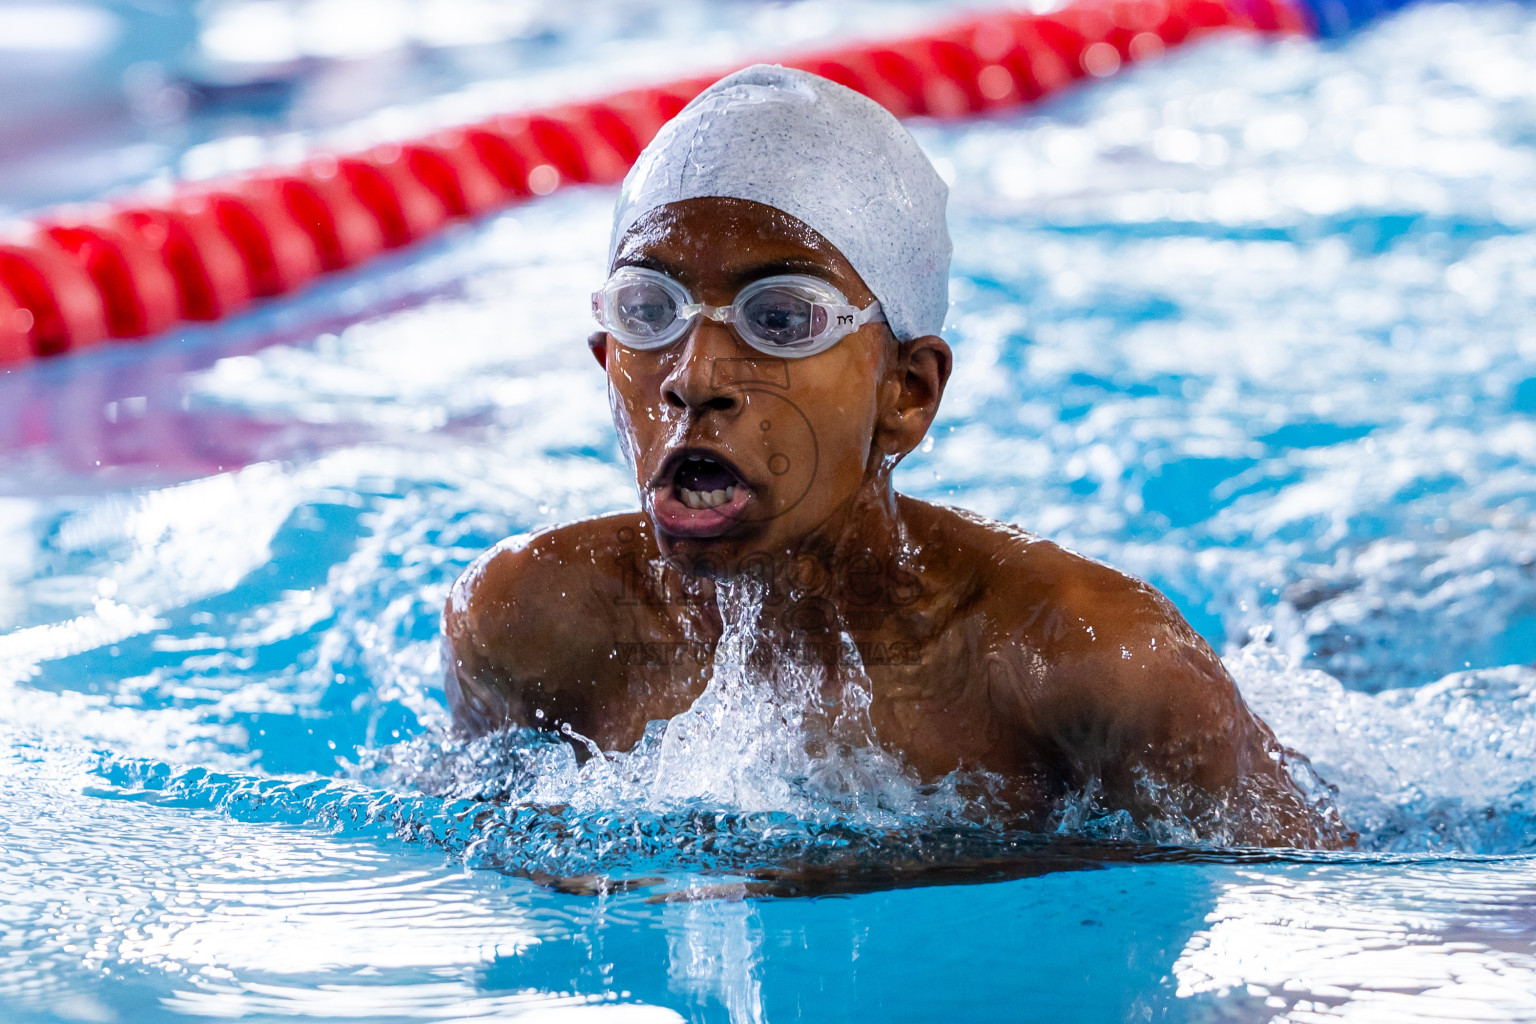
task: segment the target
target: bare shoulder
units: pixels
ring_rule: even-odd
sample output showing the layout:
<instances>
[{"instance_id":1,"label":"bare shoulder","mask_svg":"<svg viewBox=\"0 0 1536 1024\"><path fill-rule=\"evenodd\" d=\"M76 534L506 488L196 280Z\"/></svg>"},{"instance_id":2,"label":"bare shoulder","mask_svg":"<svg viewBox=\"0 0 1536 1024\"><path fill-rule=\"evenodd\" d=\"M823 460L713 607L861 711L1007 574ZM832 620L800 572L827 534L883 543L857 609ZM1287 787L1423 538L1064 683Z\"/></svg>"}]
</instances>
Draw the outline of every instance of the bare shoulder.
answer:
<instances>
[{"instance_id":1,"label":"bare shoulder","mask_svg":"<svg viewBox=\"0 0 1536 1024\"><path fill-rule=\"evenodd\" d=\"M1030 632L1036 643L1075 645L1077 633L1089 638L1136 635L1154 627L1190 630L1175 607L1160 592L1142 580L1013 525L959 509L902 498L908 521L915 524L921 543L944 552L944 558L966 575L974 596L983 606L996 605L1016 612L1008 619L1037 627Z\"/></svg>"},{"instance_id":2,"label":"bare shoulder","mask_svg":"<svg viewBox=\"0 0 1536 1024\"><path fill-rule=\"evenodd\" d=\"M1145 817L1166 812L1143 783L1154 779L1198 829L1230 842L1334 848L1349 842L1347 827L1310 806L1284 769L1287 754L1264 723L1250 712L1218 657L1166 597L1144 581L1015 528L961 511L929 506L912 512L925 541L950 544L959 571L968 573L969 618L987 621L984 670L993 711L1033 743L1055 751L1080 786L1096 779L1104 801Z\"/></svg>"},{"instance_id":3,"label":"bare shoulder","mask_svg":"<svg viewBox=\"0 0 1536 1024\"><path fill-rule=\"evenodd\" d=\"M573 621L573 612L599 610L616 566L624 530L634 531L641 517L637 512L574 522L535 533L509 537L485 552L461 574L450 592L445 613L449 634L465 632L488 641L510 629L520 633L532 628L560 631Z\"/></svg>"},{"instance_id":4,"label":"bare shoulder","mask_svg":"<svg viewBox=\"0 0 1536 1024\"><path fill-rule=\"evenodd\" d=\"M518 701L533 685L543 689L595 675L610 646L616 581L620 573L620 549L642 526L639 512L585 520L506 539L484 553L462 573L450 591L444 614L444 636L447 659L445 686L456 721L473 732L519 721Z\"/></svg>"},{"instance_id":5,"label":"bare shoulder","mask_svg":"<svg viewBox=\"0 0 1536 1024\"><path fill-rule=\"evenodd\" d=\"M1231 711L1236 698L1235 689L1209 645L1193 630L1171 601L1145 581L1013 526L958 509L927 505L916 515L926 539L944 547L947 557L969 576L970 605L987 619L990 645L1001 657L1010 654L1030 668L1030 678L1017 681L1029 695L1031 715L1080 719L1101 711L1121 717L1132 714L1193 712L1195 704L1217 704Z\"/></svg>"}]
</instances>

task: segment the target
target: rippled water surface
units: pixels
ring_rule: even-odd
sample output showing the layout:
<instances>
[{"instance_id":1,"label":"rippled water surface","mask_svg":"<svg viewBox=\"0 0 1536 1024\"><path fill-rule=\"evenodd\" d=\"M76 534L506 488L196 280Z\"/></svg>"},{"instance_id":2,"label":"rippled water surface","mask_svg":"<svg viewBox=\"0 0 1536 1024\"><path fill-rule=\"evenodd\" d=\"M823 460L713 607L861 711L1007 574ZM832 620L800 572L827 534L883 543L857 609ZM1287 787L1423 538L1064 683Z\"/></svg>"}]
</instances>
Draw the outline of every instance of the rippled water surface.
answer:
<instances>
[{"instance_id":1,"label":"rippled water surface","mask_svg":"<svg viewBox=\"0 0 1536 1024\"><path fill-rule=\"evenodd\" d=\"M1362 846L1347 857L1274 858L1065 837L1049 842L967 826L952 794L897 792L845 807L763 786L762 764L723 741L668 785L696 785L704 801L660 801L600 758L579 767L562 743L450 744L439 678L439 609L457 572L504 535L634 504L586 337L586 295L601 276L611 191L564 192L227 327L6 373L0 394L0 1018L24 1021L279 1020L809 1020L1536 1021L1536 599L1536 24L1527 7L1422 6L1335 47L1220 39L1020 115L915 131L953 184L955 375L931 440L897 475L907 491L1013 521L1150 579L1218 646L1251 704L1328 779ZM839 878L840 899L756 885L784 863Z\"/></svg>"}]
</instances>

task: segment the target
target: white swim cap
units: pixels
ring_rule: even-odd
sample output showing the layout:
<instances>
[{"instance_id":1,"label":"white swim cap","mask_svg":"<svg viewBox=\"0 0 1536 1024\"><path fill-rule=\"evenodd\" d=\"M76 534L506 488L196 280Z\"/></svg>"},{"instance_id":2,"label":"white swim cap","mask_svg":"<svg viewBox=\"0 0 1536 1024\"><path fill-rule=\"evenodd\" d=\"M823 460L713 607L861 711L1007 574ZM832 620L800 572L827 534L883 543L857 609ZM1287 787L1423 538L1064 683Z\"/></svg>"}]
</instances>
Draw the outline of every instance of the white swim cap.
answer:
<instances>
[{"instance_id":1,"label":"white swim cap","mask_svg":"<svg viewBox=\"0 0 1536 1024\"><path fill-rule=\"evenodd\" d=\"M879 301L892 331L901 340L940 332L948 307L948 265L952 249L945 222L946 186L911 135L893 115L872 100L830 80L798 69L759 64L722 78L689 103L647 146L625 179L616 208L609 252L610 269L622 238L643 214L668 203L703 197L737 198L766 204L798 219L837 246Z\"/></svg>"}]
</instances>

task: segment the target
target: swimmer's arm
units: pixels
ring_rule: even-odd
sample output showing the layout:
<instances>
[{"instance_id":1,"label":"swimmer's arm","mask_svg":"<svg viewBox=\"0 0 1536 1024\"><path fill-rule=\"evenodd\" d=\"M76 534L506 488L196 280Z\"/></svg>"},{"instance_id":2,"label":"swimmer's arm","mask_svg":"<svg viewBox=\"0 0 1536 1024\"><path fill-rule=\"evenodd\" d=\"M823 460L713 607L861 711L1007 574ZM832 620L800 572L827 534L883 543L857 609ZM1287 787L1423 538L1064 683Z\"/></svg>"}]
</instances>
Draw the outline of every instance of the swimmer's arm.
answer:
<instances>
[{"instance_id":1,"label":"swimmer's arm","mask_svg":"<svg viewBox=\"0 0 1536 1024\"><path fill-rule=\"evenodd\" d=\"M1219 658L1164 596L1147 586L1128 579L1123 587L1096 590L1085 600L1069 602L1086 612L1077 621L1094 627L1088 641L1071 644L1056 665L1055 699L1043 702L1065 760L1098 775L1108 804L1129 809L1140 818L1155 815L1163 801L1171 801L1204 833L1222 834L1245 846L1340 846L1343 830L1331 827L1311 808L1283 766L1284 750L1264 723L1248 709Z\"/></svg>"},{"instance_id":2,"label":"swimmer's arm","mask_svg":"<svg viewBox=\"0 0 1536 1024\"><path fill-rule=\"evenodd\" d=\"M444 612L444 689L456 731L476 736L510 726L553 728L566 721L580 728L585 719L592 688L576 685L583 677L593 675L586 656L594 648L582 627L593 621L582 607L581 580L573 579L566 553L546 536L502 543L482 556L462 574L451 590Z\"/></svg>"}]
</instances>

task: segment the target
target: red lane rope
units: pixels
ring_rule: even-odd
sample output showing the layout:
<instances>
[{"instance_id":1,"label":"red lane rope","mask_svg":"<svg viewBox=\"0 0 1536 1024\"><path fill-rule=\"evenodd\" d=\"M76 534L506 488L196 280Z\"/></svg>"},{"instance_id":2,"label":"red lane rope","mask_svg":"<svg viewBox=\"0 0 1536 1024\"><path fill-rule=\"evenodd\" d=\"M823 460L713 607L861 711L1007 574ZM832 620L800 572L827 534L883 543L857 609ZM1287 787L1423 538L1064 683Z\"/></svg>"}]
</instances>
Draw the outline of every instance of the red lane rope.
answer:
<instances>
[{"instance_id":1,"label":"red lane rope","mask_svg":"<svg viewBox=\"0 0 1536 1024\"><path fill-rule=\"evenodd\" d=\"M359 153L314 156L299 167L180 187L167 200L119 205L91 218L36 222L18 245L0 245L0 365L91 347L108 339L140 339L159 334L180 322L222 320L261 298L292 293L322 274L354 267L381 253L427 238L455 218L475 217L570 183L617 183L659 128L719 75L710 74L546 110L507 115L399 144L380 145ZM828 77L875 99L898 116L961 117L1035 102L1086 76L1103 77L1213 30L1306 34L1311 26L1283 0L1081 0L1063 10L1045 15L1009 12L976 17L906 39L856 45L795 57L782 63Z\"/></svg>"}]
</instances>

